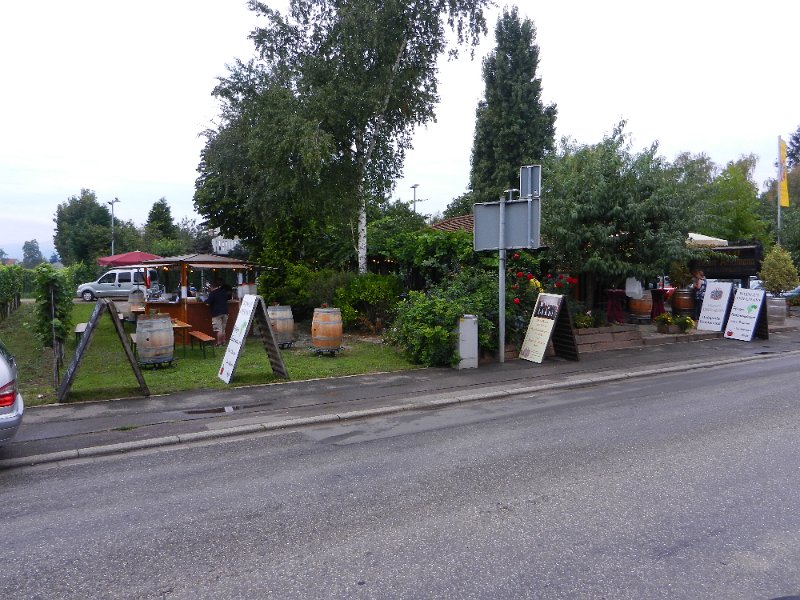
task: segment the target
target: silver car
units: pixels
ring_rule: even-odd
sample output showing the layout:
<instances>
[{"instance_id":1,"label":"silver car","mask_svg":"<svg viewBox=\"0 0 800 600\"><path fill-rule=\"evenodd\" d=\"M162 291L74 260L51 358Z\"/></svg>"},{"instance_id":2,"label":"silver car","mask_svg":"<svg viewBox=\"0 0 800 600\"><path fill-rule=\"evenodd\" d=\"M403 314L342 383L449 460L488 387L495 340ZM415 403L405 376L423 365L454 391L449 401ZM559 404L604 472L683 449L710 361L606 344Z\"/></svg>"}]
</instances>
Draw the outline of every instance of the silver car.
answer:
<instances>
[{"instance_id":1,"label":"silver car","mask_svg":"<svg viewBox=\"0 0 800 600\"><path fill-rule=\"evenodd\" d=\"M23 399L17 388L17 366L14 358L0 341L0 446L10 441L16 433L22 422L24 410Z\"/></svg>"}]
</instances>

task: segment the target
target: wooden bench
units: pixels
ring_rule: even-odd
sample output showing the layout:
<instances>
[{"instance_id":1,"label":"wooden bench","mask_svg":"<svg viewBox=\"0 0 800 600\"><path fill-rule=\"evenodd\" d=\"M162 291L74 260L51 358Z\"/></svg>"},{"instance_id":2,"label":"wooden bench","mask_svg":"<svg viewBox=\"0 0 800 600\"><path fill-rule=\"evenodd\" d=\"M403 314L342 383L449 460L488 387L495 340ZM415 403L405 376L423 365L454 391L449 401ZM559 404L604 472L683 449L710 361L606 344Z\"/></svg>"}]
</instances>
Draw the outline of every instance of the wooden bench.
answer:
<instances>
[{"instance_id":1,"label":"wooden bench","mask_svg":"<svg viewBox=\"0 0 800 600\"><path fill-rule=\"evenodd\" d=\"M75 327L74 331L76 342L79 342L81 338L84 333L87 326L87 323L78 323Z\"/></svg>"},{"instance_id":2,"label":"wooden bench","mask_svg":"<svg viewBox=\"0 0 800 600\"><path fill-rule=\"evenodd\" d=\"M208 344L216 342L216 338L199 331L189 331L188 333L190 340L192 351L194 346L194 342L196 339L199 343L203 352L204 359L206 355L205 349ZM215 355L214 345L212 344L212 353Z\"/></svg>"},{"instance_id":3,"label":"wooden bench","mask_svg":"<svg viewBox=\"0 0 800 600\"><path fill-rule=\"evenodd\" d=\"M134 332L129 334L131 346L135 357L136 355L137 357L137 342L136 333Z\"/></svg>"}]
</instances>

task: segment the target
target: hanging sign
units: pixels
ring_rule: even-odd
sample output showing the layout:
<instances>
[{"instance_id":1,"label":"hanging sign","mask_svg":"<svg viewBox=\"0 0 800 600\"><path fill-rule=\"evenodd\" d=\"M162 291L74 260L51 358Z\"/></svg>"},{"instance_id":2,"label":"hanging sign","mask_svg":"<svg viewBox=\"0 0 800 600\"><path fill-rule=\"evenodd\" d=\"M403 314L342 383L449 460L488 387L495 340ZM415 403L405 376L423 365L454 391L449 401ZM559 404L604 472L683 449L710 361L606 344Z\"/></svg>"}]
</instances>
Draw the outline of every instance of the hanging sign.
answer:
<instances>
[{"instance_id":1,"label":"hanging sign","mask_svg":"<svg viewBox=\"0 0 800 600\"><path fill-rule=\"evenodd\" d=\"M520 352L520 358L534 362L541 363L552 334L554 326L559 316L563 295L541 293L538 297Z\"/></svg>"},{"instance_id":2,"label":"hanging sign","mask_svg":"<svg viewBox=\"0 0 800 600\"><path fill-rule=\"evenodd\" d=\"M724 338L745 341L751 341L758 321L761 316L765 318L764 291L739 288L736 291L732 307L725 328Z\"/></svg>"},{"instance_id":3,"label":"hanging sign","mask_svg":"<svg viewBox=\"0 0 800 600\"><path fill-rule=\"evenodd\" d=\"M709 282L707 285L705 296L702 306L700 317L697 324L697 330L702 330L719 332L723 330L727 315L732 289L732 283L728 282Z\"/></svg>"}]
</instances>

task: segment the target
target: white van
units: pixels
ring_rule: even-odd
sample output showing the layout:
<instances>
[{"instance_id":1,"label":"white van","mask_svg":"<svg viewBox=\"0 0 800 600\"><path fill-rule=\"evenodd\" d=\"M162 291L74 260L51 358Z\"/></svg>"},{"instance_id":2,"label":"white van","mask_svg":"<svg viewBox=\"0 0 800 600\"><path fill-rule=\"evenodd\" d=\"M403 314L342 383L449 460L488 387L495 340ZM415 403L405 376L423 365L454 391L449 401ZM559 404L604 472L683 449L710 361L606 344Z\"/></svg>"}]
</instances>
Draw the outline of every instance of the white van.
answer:
<instances>
[{"instance_id":1,"label":"white van","mask_svg":"<svg viewBox=\"0 0 800 600\"><path fill-rule=\"evenodd\" d=\"M140 289L146 293L147 289L145 273L145 267L137 268L119 268L108 271L95 281L81 284L77 287L76 295L85 301L89 302L101 297L126 298L133 289ZM147 269L151 285L157 281L158 273L156 269Z\"/></svg>"}]
</instances>

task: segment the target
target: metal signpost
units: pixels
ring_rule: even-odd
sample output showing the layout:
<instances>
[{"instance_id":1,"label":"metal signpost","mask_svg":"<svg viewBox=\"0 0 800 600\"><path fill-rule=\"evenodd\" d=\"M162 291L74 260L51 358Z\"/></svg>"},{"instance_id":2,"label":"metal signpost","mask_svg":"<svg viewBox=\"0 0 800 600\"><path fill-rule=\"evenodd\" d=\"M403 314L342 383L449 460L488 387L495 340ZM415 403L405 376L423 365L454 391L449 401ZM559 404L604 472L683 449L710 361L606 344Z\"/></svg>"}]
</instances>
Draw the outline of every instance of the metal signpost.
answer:
<instances>
[{"instance_id":1,"label":"metal signpost","mask_svg":"<svg viewBox=\"0 0 800 600\"><path fill-rule=\"evenodd\" d=\"M508 194L508 200L502 196L498 202L478 203L473 206L474 238L474 251L499 250L499 333L500 363L504 362L505 352L505 283L506 249L532 249L540 247L540 209L541 165L521 166L520 173L520 188L505 190L503 194ZM513 201L513 193L522 191L518 201Z\"/></svg>"}]
</instances>

